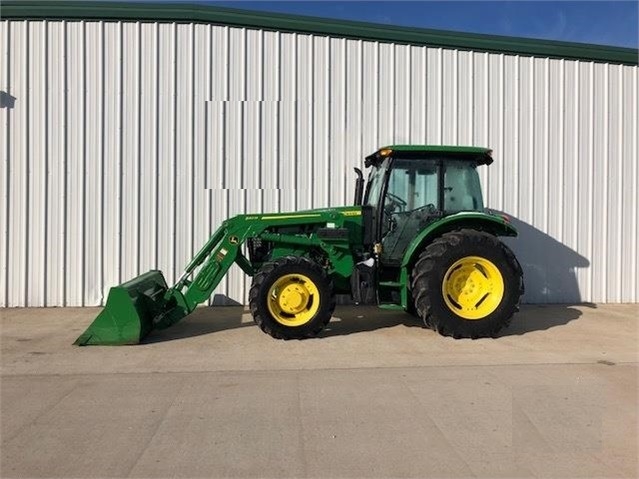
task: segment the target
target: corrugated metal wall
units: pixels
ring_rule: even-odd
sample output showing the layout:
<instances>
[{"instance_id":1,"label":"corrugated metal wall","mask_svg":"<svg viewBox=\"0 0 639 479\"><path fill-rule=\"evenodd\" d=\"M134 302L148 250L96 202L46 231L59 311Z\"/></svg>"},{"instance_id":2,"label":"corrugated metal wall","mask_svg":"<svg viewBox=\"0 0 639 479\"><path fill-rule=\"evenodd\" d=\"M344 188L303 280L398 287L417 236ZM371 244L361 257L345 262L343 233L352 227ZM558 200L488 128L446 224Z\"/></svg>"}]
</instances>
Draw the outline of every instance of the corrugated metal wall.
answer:
<instances>
[{"instance_id":1,"label":"corrugated metal wall","mask_svg":"<svg viewBox=\"0 0 639 479\"><path fill-rule=\"evenodd\" d=\"M363 156L388 143L415 143L492 146L496 162L481 171L487 206L511 214L522 235L511 243L525 268L528 302L635 302L639 299L637 105L638 67L410 46L197 24L59 21L1 21L0 26L0 90L4 91L0 120L0 306L85 306L101 304L109 287L154 267L163 270L171 282L222 219L241 212L296 210L352 202L353 166L361 166ZM248 283L236 269L218 288L219 301L245 301Z\"/></svg>"}]
</instances>

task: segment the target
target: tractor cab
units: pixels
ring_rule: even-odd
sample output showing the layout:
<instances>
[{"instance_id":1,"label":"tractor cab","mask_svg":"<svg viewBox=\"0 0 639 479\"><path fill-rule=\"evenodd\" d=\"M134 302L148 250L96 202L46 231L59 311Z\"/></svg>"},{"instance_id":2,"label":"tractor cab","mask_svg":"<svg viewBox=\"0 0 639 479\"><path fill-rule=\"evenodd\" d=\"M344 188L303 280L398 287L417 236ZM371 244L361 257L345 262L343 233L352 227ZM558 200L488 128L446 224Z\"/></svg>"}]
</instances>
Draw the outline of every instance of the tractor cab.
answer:
<instances>
[{"instance_id":1,"label":"tractor cab","mask_svg":"<svg viewBox=\"0 0 639 479\"><path fill-rule=\"evenodd\" d=\"M432 223L444 217L462 212L484 212L484 206L477 166L492 163L491 150L476 147L425 146L413 145L398 145L382 148L366 158L366 166L371 168L361 204L372 209L374 242L380 245L380 263L389 266L399 266L409 245L418 234Z\"/></svg>"}]
</instances>

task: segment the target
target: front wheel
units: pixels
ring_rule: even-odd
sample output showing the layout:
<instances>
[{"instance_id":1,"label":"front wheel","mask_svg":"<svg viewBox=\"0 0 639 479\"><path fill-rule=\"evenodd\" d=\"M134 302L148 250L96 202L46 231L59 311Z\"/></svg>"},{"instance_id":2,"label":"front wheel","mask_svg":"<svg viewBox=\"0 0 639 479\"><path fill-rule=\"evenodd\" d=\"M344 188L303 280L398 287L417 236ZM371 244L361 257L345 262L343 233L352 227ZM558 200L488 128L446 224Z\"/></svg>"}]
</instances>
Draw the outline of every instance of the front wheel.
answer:
<instances>
[{"instance_id":1,"label":"front wheel","mask_svg":"<svg viewBox=\"0 0 639 479\"><path fill-rule=\"evenodd\" d=\"M473 230L462 230L446 233L426 247L419 257L412 272L411 287L415 308L425 324L443 335L458 338L474 338L494 336L503 328L509 325L513 314L518 310L519 300L524 291L522 270L511 250L494 236L487 233Z\"/></svg>"},{"instance_id":2,"label":"front wheel","mask_svg":"<svg viewBox=\"0 0 639 479\"><path fill-rule=\"evenodd\" d=\"M335 298L333 292L332 283L323 268L308 258L302 257L286 256L264 264L260 271L254 276L249 298L250 309L256 323L264 332L278 339L301 339L317 335L328 323L335 308Z\"/></svg>"}]
</instances>

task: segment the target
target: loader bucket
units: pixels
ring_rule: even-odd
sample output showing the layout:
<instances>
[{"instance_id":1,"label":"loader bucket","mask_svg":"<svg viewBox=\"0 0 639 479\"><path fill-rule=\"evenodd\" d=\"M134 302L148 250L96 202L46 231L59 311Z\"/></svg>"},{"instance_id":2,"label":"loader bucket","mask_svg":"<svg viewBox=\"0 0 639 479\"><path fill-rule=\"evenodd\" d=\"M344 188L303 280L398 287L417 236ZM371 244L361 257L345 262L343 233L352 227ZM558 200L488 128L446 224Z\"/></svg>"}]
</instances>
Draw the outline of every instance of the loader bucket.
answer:
<instances>
[{"instance_id":1,"label":"loader bucket","mask_svg":"<svg viewBox=\"0 0 639 479\"><path fill-rule=\"evenodd\" d=\"M74 344L79 346L90 345L113 345L136 344L154 328L154 319L162 314L166 309L166 302L165 295L168 289L165 279L160 271L152 270L129 281L110 289L105 307L83 334L78 337Z\"/></svg>"}]
</instances>

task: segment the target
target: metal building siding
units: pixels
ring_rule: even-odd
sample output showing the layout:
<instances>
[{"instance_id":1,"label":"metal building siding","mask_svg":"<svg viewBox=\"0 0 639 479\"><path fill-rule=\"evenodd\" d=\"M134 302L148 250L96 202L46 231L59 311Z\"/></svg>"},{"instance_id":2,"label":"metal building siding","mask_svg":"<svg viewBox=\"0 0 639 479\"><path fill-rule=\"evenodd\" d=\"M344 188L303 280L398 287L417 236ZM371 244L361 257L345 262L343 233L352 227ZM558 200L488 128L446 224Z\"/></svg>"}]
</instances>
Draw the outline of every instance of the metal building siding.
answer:
<instances>
[{"instance_id":1,"label":"metal building siding","mask_svg":"<svg viewBox=\"0 0 639 479\"><path fill-rule=\"evenodd\" d=\"M203 242L226 217L245 212L297 210L352 202L353 166L362 166L362 158L383 144L404 143L485 145L494 148L495 164L480 171L487 206L513 216L522 237L509 241L525 268L527 302L635 302L639 299L637 107L637 66L632 66L457 50L212 25L180 23L72 21L0 21L0 89L16 98L13 108L0 109L0 199L0 306L85 306L102 304L109 287L154 267L163 270L171 283ZM236 267L218 288L216 302L245 301L249 282Z\"/></svg>"}]
</instances>

